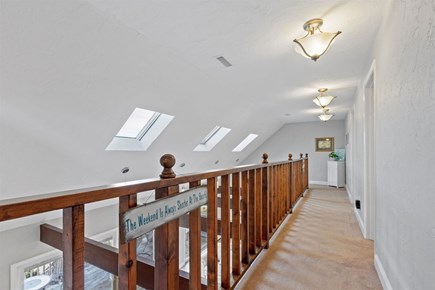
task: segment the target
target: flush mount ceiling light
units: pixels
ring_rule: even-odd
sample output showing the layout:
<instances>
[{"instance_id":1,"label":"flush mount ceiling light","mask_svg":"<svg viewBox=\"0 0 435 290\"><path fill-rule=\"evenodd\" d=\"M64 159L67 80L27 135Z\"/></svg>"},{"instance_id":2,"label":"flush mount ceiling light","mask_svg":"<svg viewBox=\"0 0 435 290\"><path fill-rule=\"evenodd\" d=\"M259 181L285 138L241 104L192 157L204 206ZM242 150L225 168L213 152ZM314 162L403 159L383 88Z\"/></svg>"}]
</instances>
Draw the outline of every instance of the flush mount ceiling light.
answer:
<instances>
[{"instance_id":1,"label":"flush mount ceiling light","mask_svg":"<svg viewBox=\"0 0 435 290\"><path fill-rule=\"evenodd\" d=\"M337 96L323 95L329 90L326 88L321 88L318 90L319 94L313 101L317 106L324 108L328 106L336 97Z\"/></svg>"},{"instance_id":2,"label":"flush mount ceiling light","mask_svg":"<svg viewBox=\"0 0 435 290\"><path fill-rule=\"evenodd\" d=\"M326 52L334 40L341 32L341 31L334 33L326 32L322 32L320 29L324 21L320 18L315 18L307 21L303 26L304 30L308 33L303 37L298 39L294 39L294 42L298 44L295 47L296 52L302 55L315 61Z\"/></svg>"},{"instance_id":3,"label":"flush mount ceiling light","mask_svg":"<svg viewBox=\"0 0 435 290\"><path fill-rule=\"evenodd\" d=\"M334 115L333 114L329 114L329 109L325 108L323 110L323 114L322 114L318 116L320 120L325 122L330 120Z\"/></svg>"}]
</instances>

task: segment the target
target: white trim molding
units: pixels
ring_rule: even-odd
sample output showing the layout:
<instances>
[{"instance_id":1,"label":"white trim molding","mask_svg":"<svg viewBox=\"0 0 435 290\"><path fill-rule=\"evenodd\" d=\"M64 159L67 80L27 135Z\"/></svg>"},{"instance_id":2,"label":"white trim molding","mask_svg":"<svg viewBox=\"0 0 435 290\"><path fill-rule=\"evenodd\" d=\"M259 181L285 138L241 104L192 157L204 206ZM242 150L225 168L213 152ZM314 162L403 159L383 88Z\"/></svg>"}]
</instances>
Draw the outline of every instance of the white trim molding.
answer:
<instances>
[{"instance_id":1,"label":"white trim molding","mask_svg":"<svg viewBox=\"0 0 435 290\"><path fill-rule=\"evenodd\" d=\"M375 267L384 290L393 290L392 286L387 276L383 266L378 255L375 253L374 257L374 261Z\"/></svg>"},{"instance_id":2,"label":"white trim molding","mask_svg":"<svg viewBox=\"0 0 435 290\"><path fill-rule=\"evenodd\" d=\"M376 60L373 60L369 70L362 85L363 109L363 136L364 144L363 148L364 160L364 186L363 203L364 205L362 213L364 218L365 228L364 238L374 240L375 234L375 225L376 175L376 170L375 166L376 162L375 149L375 144L376 112L376 108L375 104L376 100L376 92L375 88L376 84Z\"/></svg>"},{"instance_id":3,"label":"white trim molding","mask_svg":"<svg viewBox=\"0 0 435 290\"><path fill-rule=\"evenodd\" d=\"M345 188L346 190L348 195L349 201L352 205L353 207L354 205L354 203L352 195L350 190L347 184L346 183Z\"/></svg>"},{"instance_id":4,"label":"white trim molding","mask_svg":"<svg viewBox=\"0 0 435 290\"><path fill-rule=\"evenodd\" d=\"M328 185L328 182L326 181L315 181L311 180L310 179L309 184L322 185Z\"/></svg>"},{"instance_id":5,"label":"white trim molding","mask_svg":"<svg viewBox=\"0 0 435 290\"><path fill-rule=\"evenodd\" d=\"M296 210L300 204L303 198L304 197L301 198L300 197L294 206L293 205L292 212L294 212L294 210ZM304 194L305 195L307 191L305 191Z\"/></svg>"},{"instance_id":6,"label":"white trim molding","mask_svg":"<svg viewBox=\"0 0 435 290\"><path fill-rule=\"evenodd\" d=\"M365 236L366 232L364 223L358 211L359 211L358 209L354 208L354 213L358 222L358 223L360 227L360 229L364 238L366 238Z\"/></svg>"}]
</instances>

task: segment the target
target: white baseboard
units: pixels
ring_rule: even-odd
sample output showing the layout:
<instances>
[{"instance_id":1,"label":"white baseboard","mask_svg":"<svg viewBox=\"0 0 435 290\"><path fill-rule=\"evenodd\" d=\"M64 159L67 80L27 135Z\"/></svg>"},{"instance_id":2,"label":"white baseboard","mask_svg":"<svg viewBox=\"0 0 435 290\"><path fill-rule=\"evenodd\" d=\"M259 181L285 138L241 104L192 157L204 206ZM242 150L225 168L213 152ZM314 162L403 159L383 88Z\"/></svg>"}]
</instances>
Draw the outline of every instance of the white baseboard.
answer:
<instances>
[{"instance_id":1,"label":"white baseboard","mask_svg":"<svg viewBox=\"0 0 435 290\"><path fill-rule=\"evenodd\" d=\"M324 185L328 185L328 182L326 181L316 181L310 180L309 183L310 184Z\"/></svg>"},{"instance_id":2,"label":"white baseboard","mask_svg":"<svg viewBox=\"0 0 435 290\"><path fill-rule=\"evenodd\" d=\"M377 272L382 285L384 290L391 290L393 289L389 280L387 276L383 266L380 260L378 255L375 252L374 260L375 268Z\"/></svg>"},{"instance_id":3,"label":"white baseboard","mask_svg":"<svg viewBox=\"0 0 435 290\"><path fill-rule=\"evenodd\" d=\"M365 231L366 233L364 223L361 218L359 214L358 209L354 208L354 213L356 217L361 230L362 234L364 237L365 239Z\"/></svg>"},{"instance_id":4,"label":"white baseboard","mask_svg":"<svg viewBox=\"0 0 435 290\"><path fill-rule=\"evenodd\" d=\"M304 197L300 198L299 198L295 205L293 206L292 211L294 211L300 204L303 198ZM306 193L305 191L304 195Z\"/></svg>"},{"instance_id":5,"label":"white baseboard","mask_svg":"<svg viewBox=\"0 0 435 290\"><path fill-rule=\"evenodd\" d=\"M346 183L345 187L346 191L347 191L350 203L353 204L353 200L352 195L349 188L348 187Z\"/></svg>"}]
</instances>

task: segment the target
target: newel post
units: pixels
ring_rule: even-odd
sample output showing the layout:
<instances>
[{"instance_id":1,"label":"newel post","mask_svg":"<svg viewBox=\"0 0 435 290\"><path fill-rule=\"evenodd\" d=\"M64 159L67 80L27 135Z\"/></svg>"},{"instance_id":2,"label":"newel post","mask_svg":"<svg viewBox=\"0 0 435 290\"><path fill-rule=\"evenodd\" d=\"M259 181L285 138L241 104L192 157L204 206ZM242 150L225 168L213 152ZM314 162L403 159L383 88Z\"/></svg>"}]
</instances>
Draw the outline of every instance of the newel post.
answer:
<instances>
[{"instance_id":1,"label":"newel post","mask_svg":"<svg viewBox=\"0 0 435 290\"><path fill-rule=\"evenodd\" d=\"M267 153L263 153L262 157L263 159L262 164L268 164L268 154Z\"/></svg>"},{"instance_id":2,"label":"newel post","mask_svg":"<svg viewBox=\"0 0 435 290\"><path fill-rule=\"evenodd\" d=\"M155 259L154 282L154 289L165 290L175 290L179 289L179 255L178 251L179 243L179 220L177 219L155 229ZM164 169L160 175L161 180L162 179L176 178L176 175L172 169L176 161L174 156L170 154L166 154L161 157L160 162ZM156 189L155 194L157 200L170 195L178 193L178 186L173 186Z\"/></svg>"},{"instance_id":3,"label":"newel post","mask_svg":"<svg viewBox=\"0 0 435 290\"><path fill-rule=\"evenodd\" d=\"M292 156L294 156L290 153L289 152L288 159L290 162L292 160Z\"/></svg>"},{"instance_id":4,"label":"newel post","mask_svg":"<svg viewBox=\"0 0 435 290\"><path fill-rule=\"evenodd\" d=\"M269 249L269 242L270 234L269 230L270 226L270 195L268 186L269 182L269 167L267 166L262 168L261 179L261 203L262 207L261 212L262 210L261 240L266 241L265 249ZM262 164L268 164L268 157L269 157L267 153L263 153L262 157L263 159Z\"/></svg>"},{"instance_id":5,"label":"newel post","mask_svg":"<svg viewBox=\"0 0 435 290\"><path fill-rule=\"evenodd\" d=\"M303 153L300 153L300 159L303 159Z\"/></svg>"}]
</instances>

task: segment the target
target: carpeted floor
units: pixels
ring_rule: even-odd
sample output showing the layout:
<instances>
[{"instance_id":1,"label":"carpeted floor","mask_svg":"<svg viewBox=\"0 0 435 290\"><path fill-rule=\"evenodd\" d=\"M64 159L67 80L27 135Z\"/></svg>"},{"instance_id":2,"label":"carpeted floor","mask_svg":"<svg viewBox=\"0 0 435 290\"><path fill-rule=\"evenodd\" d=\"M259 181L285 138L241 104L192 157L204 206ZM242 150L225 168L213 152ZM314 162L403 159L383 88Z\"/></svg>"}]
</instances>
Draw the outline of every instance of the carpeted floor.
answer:
<instances>
[{"instance_id":1,"label":"carpeted floor","mask_svg":"<svg viewBox=\"0 0 435 290\"><path fill-rule=\"evenodd\" d=\"M347 289L351 290L366 289L382 289L373 261L373 241L364 240L361 233L351 205L345 190L328 187L317 186L309 190L295 211L283 226L280 232L276 234L268 250L263 251L251 270L236 288L249 290L258 289L286 289L303 290L310 289L332 290Z\"/></svg>"}]
</instances>

